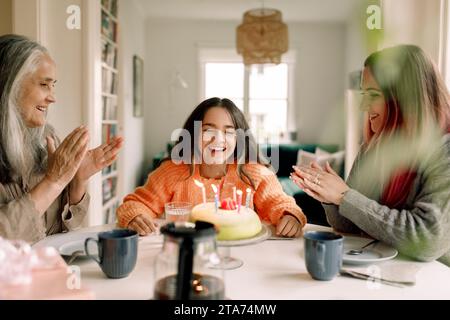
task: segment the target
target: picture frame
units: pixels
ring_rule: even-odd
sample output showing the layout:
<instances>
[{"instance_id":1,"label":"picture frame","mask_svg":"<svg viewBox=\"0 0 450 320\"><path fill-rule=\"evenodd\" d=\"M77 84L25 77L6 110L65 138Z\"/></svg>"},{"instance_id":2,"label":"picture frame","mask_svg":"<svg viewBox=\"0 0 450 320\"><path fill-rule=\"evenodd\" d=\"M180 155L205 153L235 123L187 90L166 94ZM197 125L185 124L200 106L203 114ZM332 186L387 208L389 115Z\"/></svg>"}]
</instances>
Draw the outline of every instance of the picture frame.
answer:
<instances>
[{"instance_id":1,"label":"picture frame","mask_svg":"<svg viewBox=\"0 0 450 320\"><path fill-rule=\"evenodd\" d=\"M139 55L134 55L133 60L133 117L143 117L143 81L144 63L143 59L138 56Z\"/></svg>"}]
</instances>

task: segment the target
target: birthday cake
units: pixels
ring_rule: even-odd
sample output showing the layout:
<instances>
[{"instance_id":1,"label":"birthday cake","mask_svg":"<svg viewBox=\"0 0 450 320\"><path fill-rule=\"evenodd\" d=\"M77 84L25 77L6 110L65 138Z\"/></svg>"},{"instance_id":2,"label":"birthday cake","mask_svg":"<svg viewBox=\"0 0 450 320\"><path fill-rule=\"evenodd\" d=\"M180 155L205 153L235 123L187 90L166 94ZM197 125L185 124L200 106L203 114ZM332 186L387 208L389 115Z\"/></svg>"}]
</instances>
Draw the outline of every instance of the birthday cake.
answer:
<instances>
[{"instance_id":1,"label":"birthday cake","mask_svg":"<svg viewBox=\"0 0 450 320\"><path fill-rule=\"evenodd\" d=\"M255 211L250 208L244 207L237 208L234 202L232 201L223 200L217 210L214 202L203 203L194 207L191 214L191 220L195 221L199 220L209 222L215 225L218 229L217 240L238 240L250 238L258 234L262 228L261 222Z\"/></svg>"}]
</instances>

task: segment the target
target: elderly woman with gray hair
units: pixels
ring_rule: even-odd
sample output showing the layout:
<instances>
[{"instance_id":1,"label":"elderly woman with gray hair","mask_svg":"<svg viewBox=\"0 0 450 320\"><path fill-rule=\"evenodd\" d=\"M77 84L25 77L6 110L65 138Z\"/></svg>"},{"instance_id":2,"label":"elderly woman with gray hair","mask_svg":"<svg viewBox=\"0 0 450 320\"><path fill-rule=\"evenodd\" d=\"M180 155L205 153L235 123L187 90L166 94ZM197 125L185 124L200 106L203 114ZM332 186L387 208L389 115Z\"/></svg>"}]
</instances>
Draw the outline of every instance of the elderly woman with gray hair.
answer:
<instances>
[{"instance_id":1,"label":"elderly woman with gray hair","mask_svg":"<svg viewBox=\"0 0 450 320\"><path fill-rule=\"evenodd\" d=\"M93 175L109 165L114 161L122 143L122 139L118 138L93 150L88 150L89 137L87 129L82 126L74 130L60 143L51 126L46 123L47 112L50 105L55 103L54 89L56 81L56 68L54 62L45 48L25 37L14 35L0 36L0 236L9 239L21 239L34 243L48 235L79 227L85 218L89 203L89 196L86 192L87 181Z\"/></svg>"}]
</instances>

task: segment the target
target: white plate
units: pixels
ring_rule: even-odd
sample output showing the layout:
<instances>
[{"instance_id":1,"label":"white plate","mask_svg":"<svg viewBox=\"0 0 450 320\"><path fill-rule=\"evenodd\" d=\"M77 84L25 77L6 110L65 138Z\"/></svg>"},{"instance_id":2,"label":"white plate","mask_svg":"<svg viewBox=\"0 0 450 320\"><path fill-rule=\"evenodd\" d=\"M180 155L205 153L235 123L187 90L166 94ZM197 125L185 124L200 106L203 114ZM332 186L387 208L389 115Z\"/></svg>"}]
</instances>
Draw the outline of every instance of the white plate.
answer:
<instances>
[{"instance_id":1,"label":"white plate","mask_svg":"<svg viewBox=\"0 0 450 320\"><path fill-rule=\"evenodd\" d=\"M269 228L266 224L262 223L262 228L260 232L254 236L255 237L245 239L237 240L225 240L217 241L217 245L222 247L233 246L242 246L259 243L260 242L265 240L269 238L271 234L271 232Z\"/></svg>"},{"instance_id":2,"label":"white plate","mask_svg":"<svg viewBox=\"0 0 450 320\"><path fill-rule=\"evenodd\" d=\"M85 253L79 256L86 256L85 250L84 246L85 240L76 240L64 244L60 246L58 250L61 255L64 256L71 256L74 252L79 251L81 251ZM96 243L90 243L89 246L89 253L92 255L96 256L98 253L98 247L94 244Z\"/></svg>"},{"instance_id":3,"label":"white plate","mask_svg":"<svg viewBox=\"0 0 450 320\"><path fill-rule=\"evenodd\" d=\"M81 250L84 252L84 243L87 238L91 238L98 239L98 232L69 232L67 233L62 233L53 235L45 238L37 243L33 246L34 248L47 247L52 247L58 250L62 256L70 256L74 251ZM93 255L97 254L98 250L96 245L91 243L89 247Z\"/></svg>"},{"instance_id":4,"label":"white plate","mask_svg":"<svg viewBox=\"0 0 450 320\"><path fill-rule=\"evenodd\" d=\"M343 263L348 264L356 265L360 265L374 263L389 260L395 258L399 252L397 250L381 242L378 242L371 245L364 249L362 254L358 255L353 255L347 254L348 251L354 249L359 249L373 240L359 237L344 236L344 246Z\"/></svg>"}]
</instances>

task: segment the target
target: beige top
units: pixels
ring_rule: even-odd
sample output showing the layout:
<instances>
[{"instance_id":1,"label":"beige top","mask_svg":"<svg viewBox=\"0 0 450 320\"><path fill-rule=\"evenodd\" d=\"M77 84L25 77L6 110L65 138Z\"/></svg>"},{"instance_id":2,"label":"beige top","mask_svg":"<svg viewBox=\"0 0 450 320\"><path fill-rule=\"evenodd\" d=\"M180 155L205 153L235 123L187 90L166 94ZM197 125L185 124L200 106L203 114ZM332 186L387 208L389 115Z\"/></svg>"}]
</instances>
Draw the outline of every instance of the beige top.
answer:
<instances>
[{"instance_id":1,"label":"beige top","mask_svg":"<svg viewBox=\"0 0 450 320\"><path fill-rule=\"evenodd\" d=\"M82 226L83 221L86 216L90 200L89 194L86 193L78 204L69 206L68 191L68 187L59 195L42 216L37 211L29 193L32 188L28 190L15 183L4 184L0 183L0 237L12 240L20 239L32 243L39 241L49 235L62 232L76 229ZM43 179L43 175L32 176L30 185L35 186ZM53 135L58 146L59 144L59 138ZM52 134L53 129L49 126L48 130Z\"/></svg>"},{"instance_id":2,"label":"beige top","mask_svg":"<svg viewBox=\"0 0 450 320\"><path fill-rule=\"evenodd\" d=\"M86 193L78 204L69 206L67 187L51 205L42 217L36 209L29 193L27 190L22 190L18 184L8 184L4 185L0 183L0 236L9 239L19 239L34 243L44 238L49 235L75 229L81 226L84 219L87 213L90 197Z\"/></svg>"}]
</instances>

